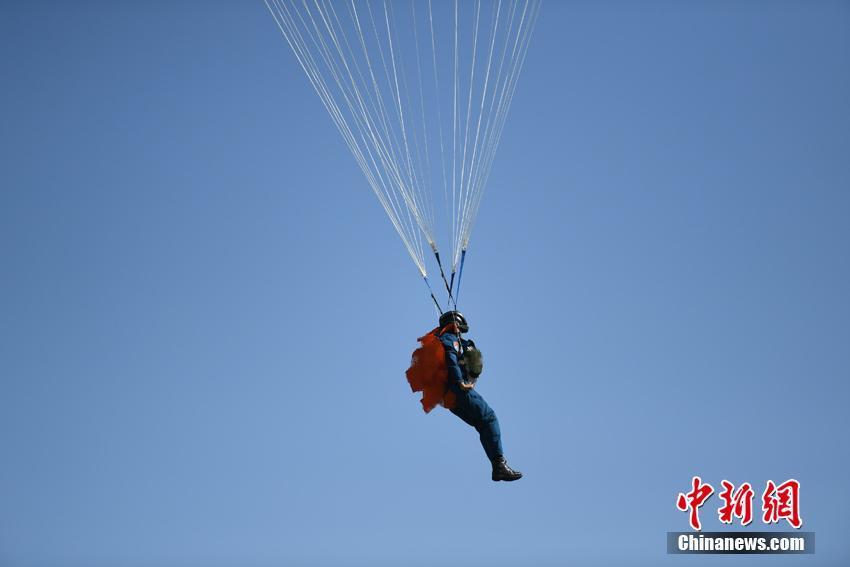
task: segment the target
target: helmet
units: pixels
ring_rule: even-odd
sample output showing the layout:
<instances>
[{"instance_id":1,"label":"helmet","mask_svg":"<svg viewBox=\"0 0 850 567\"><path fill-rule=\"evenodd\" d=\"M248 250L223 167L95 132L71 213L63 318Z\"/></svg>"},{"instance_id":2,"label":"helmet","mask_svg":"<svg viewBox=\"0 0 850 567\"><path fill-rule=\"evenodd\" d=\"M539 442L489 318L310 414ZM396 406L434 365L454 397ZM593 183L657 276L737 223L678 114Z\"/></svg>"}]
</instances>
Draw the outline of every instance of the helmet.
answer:
<instances>
[{"instance_id":1,"label":"helmet","mask_svg":"<svg viewBox=\"0 0 850 567\"><path fill-rule=\"evenodd\" d=\"M466 333L469 329L467 321L462 314L458 311L451 310L444 313L440 316L439 325L442 328L452 323L456 323L458 330L462 333Z\"/></svg>"}]
</instances>

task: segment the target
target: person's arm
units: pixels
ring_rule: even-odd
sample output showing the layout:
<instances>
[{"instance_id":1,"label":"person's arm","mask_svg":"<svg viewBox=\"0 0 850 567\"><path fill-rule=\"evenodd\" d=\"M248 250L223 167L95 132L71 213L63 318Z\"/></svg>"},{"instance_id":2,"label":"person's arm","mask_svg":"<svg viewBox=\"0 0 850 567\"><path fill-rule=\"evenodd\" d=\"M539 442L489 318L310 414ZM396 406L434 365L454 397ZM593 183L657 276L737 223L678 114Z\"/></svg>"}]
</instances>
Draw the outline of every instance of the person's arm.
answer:
<instances>
[{"instance_id":1,"label":"person's arm","mask_svg":"<svg viewBox=\"0 0 850 567\"><path fill-rule=\"evenodd\" d=\"M464 378L463 372L460 366L458 358L458 353L454 346L454 341L446 339L442 340L446 355L446 362L448 374L448 379L450 387L455 390L459 389L465 391L471 389L472 384L468 384Z\"/></svg>"}]
</instances>

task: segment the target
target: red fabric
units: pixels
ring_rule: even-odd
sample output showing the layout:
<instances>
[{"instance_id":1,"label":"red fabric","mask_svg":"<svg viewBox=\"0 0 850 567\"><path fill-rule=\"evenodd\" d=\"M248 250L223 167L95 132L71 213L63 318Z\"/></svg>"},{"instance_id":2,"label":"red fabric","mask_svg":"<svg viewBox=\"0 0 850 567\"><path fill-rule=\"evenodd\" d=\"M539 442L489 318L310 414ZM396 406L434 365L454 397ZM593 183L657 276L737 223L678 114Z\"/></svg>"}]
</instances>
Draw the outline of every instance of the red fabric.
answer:
<instances>
[{"instance_id":1,"label":"red fabric","mask_svg":"<svg viewBox=\"0 0 850 567\"><path fill-rule=\"evenodd\" d=\"M444 347L438 336L447 331L455 331L454 323L442 329L437 328L417 339L422 345L413 352L410 367L406 372L406 376L413 392L423 392L421 401L424 412L429 413L438 403L449 409L454 407L456 399L454 393L448 390L448 377Z\"/></svg>"}]
</instances>

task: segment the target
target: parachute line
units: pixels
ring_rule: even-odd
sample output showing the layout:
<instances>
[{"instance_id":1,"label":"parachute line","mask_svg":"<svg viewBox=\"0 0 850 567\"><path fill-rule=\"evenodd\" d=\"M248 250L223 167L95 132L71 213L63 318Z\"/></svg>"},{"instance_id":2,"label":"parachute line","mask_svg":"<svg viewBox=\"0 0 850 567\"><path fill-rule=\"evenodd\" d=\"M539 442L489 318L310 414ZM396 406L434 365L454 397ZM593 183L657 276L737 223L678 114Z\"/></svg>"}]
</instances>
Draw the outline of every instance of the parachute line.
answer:
<instances>
[{"instance_id":1,"label":"parachute line","mask_svg":"<svg viewBox=\"0 0 850 567\"><path fill-rule=\"evenodd\" d=\"M420 273L428 284L425 244L433 250L451 304L456 305L465 255L530 44L542 0L483 0L440 2L413 0L407 3L390 0L263 0L301 68ZM442 266L438 243L448 238L447 266ZM451 267L451 283L446 279L446 268ZM443 207L434 206L442 198Z\"/></svg>"}]
</instances>

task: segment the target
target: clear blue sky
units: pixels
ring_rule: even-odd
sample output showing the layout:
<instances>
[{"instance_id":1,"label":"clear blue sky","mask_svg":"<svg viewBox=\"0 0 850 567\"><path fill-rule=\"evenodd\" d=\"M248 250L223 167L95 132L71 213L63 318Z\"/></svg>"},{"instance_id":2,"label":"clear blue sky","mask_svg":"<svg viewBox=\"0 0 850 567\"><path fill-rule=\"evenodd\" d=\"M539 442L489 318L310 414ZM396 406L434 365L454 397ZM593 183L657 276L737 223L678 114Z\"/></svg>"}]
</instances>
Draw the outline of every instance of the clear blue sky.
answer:
<instances>
[{"instance_id":1,"label":"clear blue sky","mask_svg":"<svg viewBox=\"0 0 850 567\"><path fill-rule=\"evenodd\" d=\"M488 364L479 389L500 416L507 457L527 475L519 483L493 483L475 432L441 408L425 416L403 377L417 336L434 325L434 313L415 269L262 2L29 2L4 2L0 18L0 456L0 564L5 566L554 565L714 565L718 558L665 555L665 532L688 529L674 499L697 473L710 483L800 479L804 530L817 532L816 556L745 558L749 565L835 565L849 562L850 362L850 5L846 2L546 2L473 237L461 303ZM707 529L716 528L716 495L701 514Z\"/></svg>"}]
</instances>

